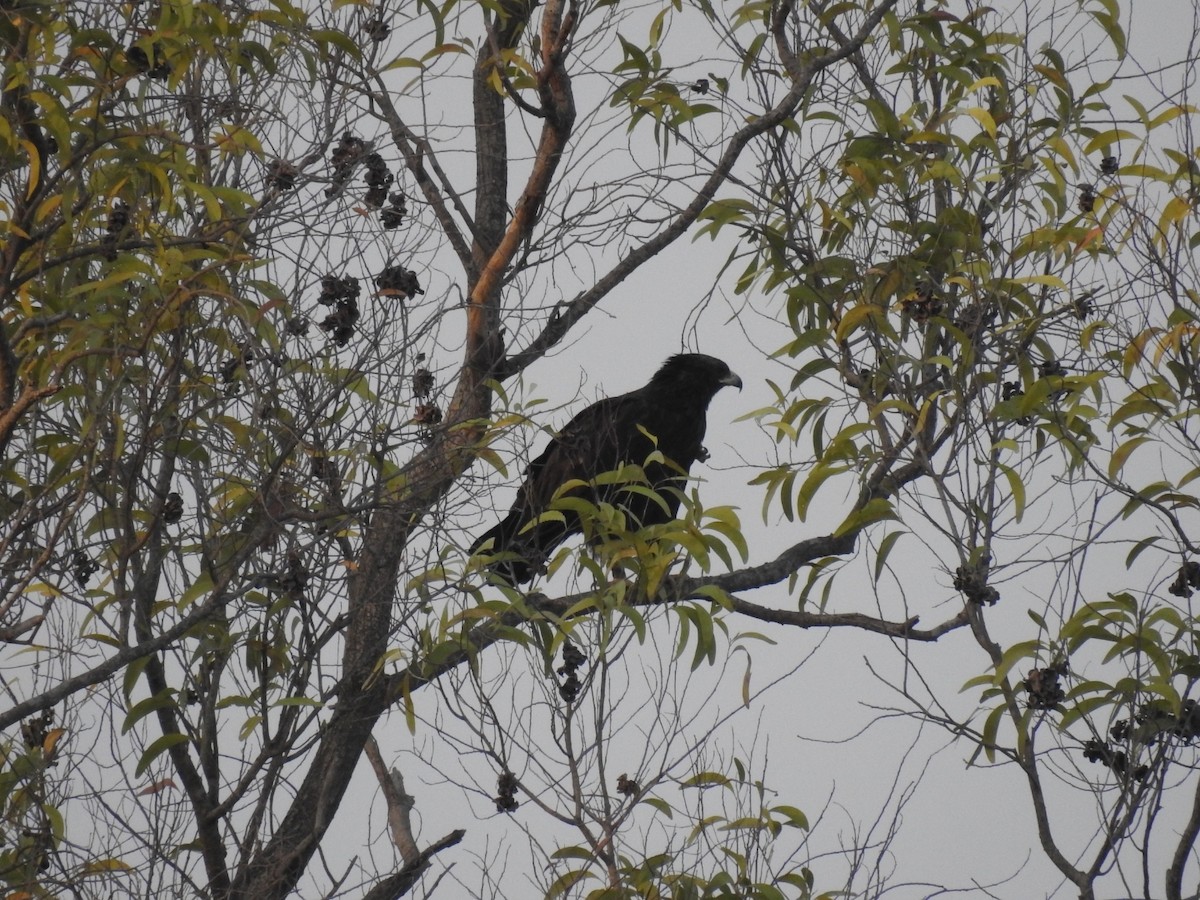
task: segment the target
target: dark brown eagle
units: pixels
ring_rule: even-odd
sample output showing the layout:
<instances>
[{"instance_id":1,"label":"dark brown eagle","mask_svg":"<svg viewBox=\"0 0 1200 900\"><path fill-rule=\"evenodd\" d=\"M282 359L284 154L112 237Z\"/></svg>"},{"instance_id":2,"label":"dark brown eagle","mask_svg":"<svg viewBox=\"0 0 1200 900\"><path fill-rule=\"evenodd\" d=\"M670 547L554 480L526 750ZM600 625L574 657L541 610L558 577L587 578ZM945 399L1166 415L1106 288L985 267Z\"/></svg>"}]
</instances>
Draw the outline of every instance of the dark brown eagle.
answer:
<instances>
[{"instance_id":1,"label":"dark brown eagle","mask_svg":"<svg viewBox=\"0 0 1200 900\"><path fill-rule=\"evenodd\" d=\"M694 462L707 456L702 444L706 429L706 412L712 398L724 386L742 387L742 382L722 360L703 354L679 354L668 359L645 387L617 397L602 399L576 415L529 466L513 506L505 518L473 543L472 553L483 551L498 557L488 568L513 586L530 581L558 545L583 529L577 515L562 509L563 516L534 521L549 508L560 488L574 479L586 483L569 490L564 495L621 506L631 518L631 526L662 523L674 518L680 504L680 495L671 486L679 488ZM624 484L596 484L595 478L627 463L643 466L647 484L659 493L666 507L640 492L623 490ZM646 460L656 448L667 461Z\"/></svg>"}]
</instances>

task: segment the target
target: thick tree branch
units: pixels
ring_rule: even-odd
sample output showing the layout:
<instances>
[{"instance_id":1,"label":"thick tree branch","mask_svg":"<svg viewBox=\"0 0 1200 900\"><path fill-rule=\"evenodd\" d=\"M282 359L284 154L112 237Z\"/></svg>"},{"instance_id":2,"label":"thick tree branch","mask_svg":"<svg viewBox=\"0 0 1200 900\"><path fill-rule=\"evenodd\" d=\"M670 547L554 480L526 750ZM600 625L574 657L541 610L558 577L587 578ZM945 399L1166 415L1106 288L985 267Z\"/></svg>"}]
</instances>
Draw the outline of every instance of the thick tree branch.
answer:
<instances>
[{"instance_id":1,"label":"thick tree branch","mask_svg":"<svg viewBox=\"0 0 1200 900\"><path fill-rule=\"evenodd\" d=\"M405 865L403 869L381 882L365 894L362 900L393 900L406 894L423 874L436 854L459 843L465 836L465 830L459 829L448 834L428 847L414 862Z\"/></svg>"},{"instance_id":2,"label":"thick tree branch","mask_svg":"<svg viewBox=\"0 0 1200 900\"><path fill-rule=\"evenodd\" d=\"M389 771L384 762L376 741L373 737L366 742L365 753L374 770L388 809L388 819L393 841L406 865L411 865L419 861L421 855L416 845L412 830L410 814L414 804L414 798L405 792L401 774L394 769Z\"/></svg>"},{"instance_id":3,"label":"thick tree branch","mask_svg":"<svg viewBox=\"0 0 1200 900\"><path fill-rule=\"evenodd\" d=\"M1167 900L1182 900L1182 882L1187 865L1193 857L1197 840L1200 836L1200 784L1198 784L1193 795L1191 813L1180 834L1166 874L1165 892Z\"/></svg>"},{"instance_id":4,"label":"thick tree branch","mask_svg":"<svg viewBox=\"0 0 1200 900\"><path fill-rule=\"evenodd\" d=\"M52 383L39 387L26 387L11 404L0 409L0 457L7 455L7 449L17 425L27 411L41 400L60 391L60 384ZM3 348L0 348L0 357L4 354L8 342L3 342Z\"/></svg>"}]
</instances>

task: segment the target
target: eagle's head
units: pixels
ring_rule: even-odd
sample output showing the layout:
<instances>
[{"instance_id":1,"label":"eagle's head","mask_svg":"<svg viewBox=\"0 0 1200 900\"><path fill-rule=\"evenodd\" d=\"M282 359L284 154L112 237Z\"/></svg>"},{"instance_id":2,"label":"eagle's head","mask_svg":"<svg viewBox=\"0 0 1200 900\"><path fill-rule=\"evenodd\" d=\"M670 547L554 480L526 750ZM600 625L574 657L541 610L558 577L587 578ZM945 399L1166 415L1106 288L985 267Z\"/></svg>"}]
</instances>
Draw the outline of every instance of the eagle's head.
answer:
<instances>
[{"instance_id":1,"label":"eagle's head","mask_svg":"<svg viewBox=\"0 0 1200 900\"><path fill-rule=\"evenodd\" d=\"M743 385L741 380L724 361L710 355L695 353L675 355L667 359L652 379L652 384L659 387L685 391L709 399L725 386L734 386L740 390Z\"/></svg>"}]
</instances>

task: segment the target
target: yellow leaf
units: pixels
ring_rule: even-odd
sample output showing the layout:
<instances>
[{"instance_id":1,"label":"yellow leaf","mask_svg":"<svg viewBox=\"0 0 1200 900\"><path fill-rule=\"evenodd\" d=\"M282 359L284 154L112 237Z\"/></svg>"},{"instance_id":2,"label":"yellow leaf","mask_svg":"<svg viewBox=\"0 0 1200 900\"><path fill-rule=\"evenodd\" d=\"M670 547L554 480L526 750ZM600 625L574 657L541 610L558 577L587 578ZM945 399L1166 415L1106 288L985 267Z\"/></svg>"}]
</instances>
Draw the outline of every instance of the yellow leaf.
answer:
<instances>
[{"instance_id":1,"label":"yellow leaf","mask_svg":"<svg viewBox=\"0 0 1200 900\"><path fill-rule=\"evenodd\" d=\"M1109 467L1109 477L1113 479L1117 478L1122 468L1136 449L1151 439L1147 437L1136 437L1118 446L1111 457Z\"/></svg>"},{"instance_id":2,"label":"yellow leaf","mask_svg":"<svg viewBox=\"0 0 1200 900\"><path fill-rule=\"evenodd\" d=\"M998 88L1002 87L1000 80L994 76L985 76L972 84L968 89L968 93L973 93L982 89L990 87Z\"/></svg>"},{"instance_id":3,"label":"yellow leaf","mask_svg":"<svg viewBox=\"0 0 1200 900\"><path fill-rule=\"evenodd\" d=\"M1190 203L1185 198L1179 197L1173 197L1164 208L1159 224L1161 231L1166 232L1172 225L1176 225L1183 219L1190 214L1192 208Z\"/></svg>"},{"instance_id":4,"label":"yellow leaf","mask_svg":"<svg viewBox=\"0 0 1200 900\"><path fill-rule=\"evenodd\" d=\"M55 728L48 732L43 742L43 750L47 757L54 754L56 746L63 736L67 733L67 729L63 728Z\"/></svg>"},{"instance_id":5,"label":"yellow leaf","mask_svg":"<svg viewBox=\"0 0 1200 900\"><path fill-rule=\"evenodd\" d=\"M80 873L84 875L121 871L132 871L132 867L120 859L105 859L92 861L84 865Z\"/></svg>"},{"instance_id":6,"label":"yellow leaf","mask_svg":"<svg viewBox=\"0 0 1200 900\"><path fill-rule=\"evenodd\" d=\"M1087 231L1076 245L1076 250L1086 249L1089 245L1102 243L1103 233L1103 226L1097 225Z\"/></svg>"},{"instance_id":7,"label":"yellow leaf","mask_svg":"<svg viewBox=\"0 0 1200 900\"><path fill-rule=\"evenodd\" d=\"M1060 277L1050 274L1045 274L1008 279L1009 284L1020 285L1029 285L1033 284L1045 286L1064 291L1068 289L1066 284Z\"/></svg>"},{"instance_id":8,"label":"yellow leaf","mask_svg":"<svg viewBox=\"0 0 1200 900\"><path fill-rule=\"evenodd\" d=\"M844 340L854 331L868 320L879 315L879 307L870 303L861 303L844 314L836 329L835 336L838 341Z\"/></svg>"},{"instance_id":9,"label":"yellow leaf","mask_svg":"<svg viewBox=\"0 0 1200 900\"><path fill-rule=\"evenodd\" d=\"M26 199L30 198L36 190L40 182L40 168L41 164L39 152L34 144L30 140L23 139L19 142L21 147L25 150L30 163L30 172L26 192Z\"/></svg>"},{"instance_id":10,"label":"yellow leaf","mask_svg":"<svg viewBox=\"0 0 1200 900\"><path fill-rule=\"evenodd\" d=\"M966 112L975 119L988 134L990 137L995 138L997 133L997 129L995 121L992 115L986 110L980 107L971 107Z\"/></svg>"}]
</instances>

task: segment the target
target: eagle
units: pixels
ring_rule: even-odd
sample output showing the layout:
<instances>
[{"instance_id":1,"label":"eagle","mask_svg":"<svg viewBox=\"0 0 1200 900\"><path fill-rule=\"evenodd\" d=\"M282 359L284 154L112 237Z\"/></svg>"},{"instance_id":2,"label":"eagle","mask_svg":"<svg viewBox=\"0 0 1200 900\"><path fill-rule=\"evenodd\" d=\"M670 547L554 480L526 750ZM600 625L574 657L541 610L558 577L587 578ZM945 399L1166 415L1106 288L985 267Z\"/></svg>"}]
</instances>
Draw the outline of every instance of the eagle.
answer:
<instances>
[{"instance_id":1,"label":"eagle","mask_svg":"<svg viewBox=\"0 0 1200 900\"><path fill-rule=\"evenodd\" d=\"M584 530L578 516L568 508L539 521L558 495L617 505L641 527L673 520L681 500L678 490L665 490L682 484L695 460L708 458L703 444L708 406L717 392L725 386L743 387L740 379L720 358L691 352L669 357L645 386L623 395L598 400L575 416L528 467L514 503L507 516L473 543L471 553L485 552L497 558L487 566L497 576L513 586L529 582L563 541ZM597 483L597 477L627 464L642 465L647 485L660 494L661 504L642 492L623 490L623 483ZM579 482L561 492L569 482Z\"/></svg>"}]
</instances>

